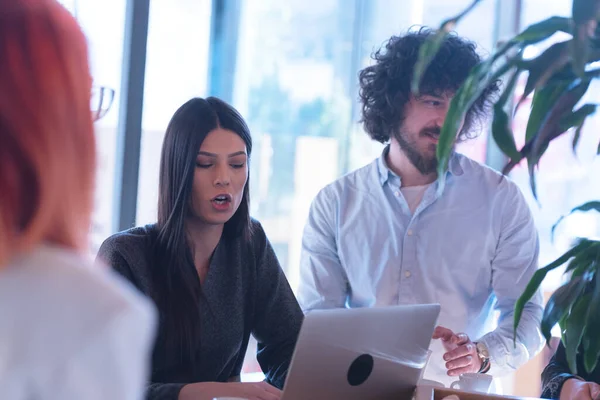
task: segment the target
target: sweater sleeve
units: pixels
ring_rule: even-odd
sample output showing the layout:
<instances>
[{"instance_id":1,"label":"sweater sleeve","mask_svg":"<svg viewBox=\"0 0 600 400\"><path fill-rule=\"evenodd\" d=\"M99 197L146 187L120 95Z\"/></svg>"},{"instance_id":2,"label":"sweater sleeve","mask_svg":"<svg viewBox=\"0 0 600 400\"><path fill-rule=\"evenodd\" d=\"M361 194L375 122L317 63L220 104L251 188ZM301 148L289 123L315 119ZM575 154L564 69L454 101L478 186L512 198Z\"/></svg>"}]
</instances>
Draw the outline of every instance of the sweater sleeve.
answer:
<instances>
[{"instance_id":1,"label":"sweater sleeve","mask_svg":"<svg viewBox=\"0 0 600 400\"><path fill-rule=\"evenodd\" d=\"M261 226L257 224L254 231L253 236L257 269L257 299L252 332L257 341L257 359L269 383L278 388L283 388L303 318L303 314L272 248Z\"/></svg>"}]
</instances>

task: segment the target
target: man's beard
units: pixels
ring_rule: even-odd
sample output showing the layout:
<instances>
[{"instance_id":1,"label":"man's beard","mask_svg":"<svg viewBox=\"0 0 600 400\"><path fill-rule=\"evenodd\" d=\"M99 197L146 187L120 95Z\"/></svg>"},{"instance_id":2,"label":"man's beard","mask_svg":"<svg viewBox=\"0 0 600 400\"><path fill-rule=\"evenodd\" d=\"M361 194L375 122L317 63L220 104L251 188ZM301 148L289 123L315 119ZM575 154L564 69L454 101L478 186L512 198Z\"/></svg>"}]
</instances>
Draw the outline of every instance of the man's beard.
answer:
<instances>
[{"instance_id":1,"label":"man's beard","mask_svg":"<svg viewBox=\"0 0 600 400\"><path fill-rule=\"evenodd\" d=\"M422 175L428 175L437 171L438 161L436 155L436 145L432 143L431 144L434 154L432 157L427 157L420 152L417 142L409 139L407 135L400 131L395 135L395 139L398 141L401 150L407 156L409 160L417 169ZM439 137L441 129L438 127L423 128L419 133L419 137L431 135Z\"/></svg>"}]
</instances>

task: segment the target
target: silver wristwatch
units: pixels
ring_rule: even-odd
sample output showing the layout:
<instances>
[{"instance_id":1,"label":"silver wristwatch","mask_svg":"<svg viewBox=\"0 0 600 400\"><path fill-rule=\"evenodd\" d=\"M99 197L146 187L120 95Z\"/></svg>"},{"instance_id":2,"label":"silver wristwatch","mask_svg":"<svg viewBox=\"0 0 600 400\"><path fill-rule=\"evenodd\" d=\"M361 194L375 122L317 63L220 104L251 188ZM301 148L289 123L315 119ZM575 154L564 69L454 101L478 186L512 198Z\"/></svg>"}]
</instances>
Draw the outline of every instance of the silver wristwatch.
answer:
<instances>
[{"instance_id":1,"label":"silver wristwatch","mask_svg":"<svg viewBox=\"0 0 600 400\"><path fill-rule=\"evenodd\" d=\"M481 361L481 367L479 371L477 372L481 373L485 373L489 371L490 367L490 363L489 352L487 346L482 342L475 342L477 354L478 356Z\"/></svg>"}]
</instances>

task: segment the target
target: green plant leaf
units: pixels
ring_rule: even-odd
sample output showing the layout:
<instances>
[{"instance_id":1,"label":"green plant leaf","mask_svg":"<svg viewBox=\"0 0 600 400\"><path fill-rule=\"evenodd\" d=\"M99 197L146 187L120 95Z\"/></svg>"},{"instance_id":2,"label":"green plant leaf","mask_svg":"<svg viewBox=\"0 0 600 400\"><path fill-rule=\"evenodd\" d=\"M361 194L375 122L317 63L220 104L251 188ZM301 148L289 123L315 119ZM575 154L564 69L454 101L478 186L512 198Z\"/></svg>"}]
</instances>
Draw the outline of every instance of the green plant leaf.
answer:
<instances>
[{"instance_id":1,"label":"green plant leaf","mask_svg":"<svg viewBox=\"0 0 600 400\"><path fill-rule=\"evenodd\" d=\"M569 41L569 46L571 57L572 68L578 77L584 77L585 69L590 52L590 42L589 38L585 33L585 26L578 26L576 29L576 34L574 39Z\"/></svg>"},{"instance_id":2,"label":"green plant leaf","mask_svg":"<svg viewBox=\"0 0 600 400\"><path fill-rule=\"evenodd\" d=\"M544 85L554 73L565 66L569 60L569 45L568 41L553 44L539 56L529 61L525 64L525 68L529 71L529 76L523 94L514 109L518 109L524 100L536 89Z\"/></svg>"},{"instance_id":3,"label":"green plant leaf","mask_svg":"<svg viewBox=\"0 0 600 400\"><path fill-rule=\"evenodd\" d=\"M568 321L568 315L564 315L558 322L563 341L564 343L564 333L566 329L567 319Z\"/></svg>"},{"instance_id":4,"label":"green plant leaf","mask_svg":"<svg viewBox=\"0 0 600 400\"><path fill-rule=\"evenodd\" d=\"M544 40L555 34L556 32L560 31L571 34L573 29L573 24L571 18L554 16L535 24L533 24L528 27L522 32L513 38L510 42L524 42L525 45L530 45Z\"/></svg>"},{"instance_id":5,"label":"green plant leaf","mask_svg":"<svg viewBox=\"0 0 600 400\"><path fill-rule=\"evenodd\" d=\"M550 82L545 86L535 92L532 102L531 110L526 129L526 143L531 141L539 130L543 122L546 118L556 100L562 96L562 94L566 92L571 82L560 80L562 81Z\"/></svg>"},{"instance_id":6,"label":"green plant leaf","mask_svg":"<svg viewBox=\"0 0 600 400\"><path fill-rule=\"evenodd\" d=\"M596 78L600 76L600 68L594 68L596 69L591 69L585 72L584 77L585 78ZM600 61L600 58L599 60L595 60L594 62L596 61Z\"/></svg>"},{"instance_id":7,"label":"green plant leaf","mask_svg":"<svg viewBox=\"0 0 600 400\"><path fill-rule=\"evenodd\" d=\"M460 124L468 109L490 83L514 68L519 69L523 62L521 57L523 46L545 39L559 30L572 32L572 24L569 18L554 17L530 27L507 43L491 57L474 68L453 98L443 126L437 146L438 174L442 176L446 171L449 157L452 152ZM437 52L447 32L467 11L444 22L437 35L432 36L421 48L418 69L416 65L412 85L413 91L417 88L427 67ZM527 143L518 155L512 151L510 137L498 130L502 126L506 126L506 118L502 117L502 112L498 112L498 119L496 123L496 133L500 138L500 142L506 151L510 152L514 157L511 161L508 170L518 163L522 158L527 157L532 161L532 171L537 164L536 157L530 154L533 146ZM494 62L514 46L519 46L518 56L510 59L499 67L492 74ZM539 127L550 108L550 102L539 117L535 132L538 132ZM548 80L543 74L539 77L544 81ZM470 8L478 3L472 2ZM543 145L537 149L545 149ZM559 71L554 75L559 75ZM567 87L568 83L563 88Z\"/></svg>"},{"instance_id":8,"label":"green plant leaf","mask_svg":"<svg viewBox=\"0 0 600 400\"><path fill-rule=\"evenodd\" d=\"M585 121L582 121L577 127L574 133L573 139L572 142L572 147L573 155L577 157L577 148L580 138L583 127Z\"/></svg>"},{"instance_id":9,"label":"green plant leaf","mask_svg":"<svg viewBox=\"0 0 600 400\"><path fill-rule=\"evenodd\" d=\"M538 132L533 136L531 149L528 154L525 154L528 160L532 191L537 200L537 195L535 189L534 170L552 140L564 133L559 122L567 115L586 92L590 84L590 80L580 80L576 82L552 104L551 108L541 125Z\"/></svg>"},{"instance_id":10,"label":"green plant leaf","mask_svg":"<svg viewBox=\"0 0 600 400\"><path fill-rule=\"evenodd\" d=\"M580 139L581 133L583 126L583 120L582 123L579 125L577 127L574 134L572 144L572 150L574 155L576 156L577 147Z\"/></svg>"},{"instance_id":11,"label":"green plant leaf","mask_svg":"<svg viewBox=\"0 0 600 400\"><path fill-rule=\"evenodd\" d=\"M577 376L577 355L579 347L582 341L584 330L589 308L589 305L592 295L589 293L580 297L575 303L568 317L565 322L565 327L563 336L565 344L566 356L570 371Z\"/></svg>"},{"instance_id":12,"label":"green plant leaf","mask_svg":"<svg viewBox=\"0 0 600 400\"><path fill-rule=\"evenodd\" d=\"M515 304L514 323L513 325L514 329L514 342L516 345L516 334L517 330L525 305L530 301L533 296L537 291L539 287L545 278L547 273L551 270L557 267L566 261L565 259L558 265L553 268L548 268L548 266L537 270L532 277L526 288Z\"/></svg>"},{"instance_id":13,"label":"green plant leaf","mask_svg":"<svg viewBox=\"0 0 600 400\"><path fill-rule=\"evenodd\" d=\"M558 322L562 318L569 313L575 302L583 292L586 285L586 280L581 276L576 276L555 291L549 299L545 307L541 323L541 331L548 344L551 338L551 330Z\"/></svg>"},{"instance_id":14,"label":"green plant leaf","mask_svg":"<svg viewBox=\"0 0 600 400\"><path fill-rule=\"evenodd\" d=\"M449 32L453 30L458 22L476 6L476 5L483 0L473 0L467 8L457 15L444 21L441 25L436 34L426 40L420 47L419 52L419 56L414 68L413 78L411 84L411 92L418 96L421 82L429 65L435 57Z\"/></svg>"},{"instance_id":15,"label":"green plant leaf","mask_svg":"<svg viewBox=\"0 0 600 400\"><path fill-rule=\"evenodd\" d=\"M572 127L576 127L572 143L572 149L575 156L577 147L586 118L595 112L598 104L586 104L582 106L577 110L571 113L565 117L560 121L560 129L566 131Z\"/></svg>"},{"instance_id":16,"label":"green plant leaf","mask_svg":"<svg viewBox=\"0 0 600 400\"><path fill-rule=\"evenodd\" d=\"M587 61L588 64L593 63L597 61L600 61L600 49L598 48L592 47L590 50ZM585 76L587 76L588 73L586 72ZM598 70L596 69L595 69L596 71Z\"/></svg>"},{"instance_id":17,"label":"green plant leaf","mask_svg":"<svg viewBox=\"0 0 600 400\"><path fill-rule=\"evenodd\" d=\"M504 167L502 171L502 175L508 175L513 168L517 166L522 159L525 158L525 154L529 153L532 146L532 142L527 142L520 151L519 153L519 157L514 159L511 159Z\"/></svg>"},{"instance_id":18,"label":"green plant leaf","mask_svg":"<svg viewBox=\"0 0 600 400\"><path fill-rule=\"evenodd\" d=\"M588 317L583 336L584 366L587 372L590 373L595 369L600 355L600 340L598 340L598 329L600 329L600 285L598 282L598 267L600 263L596 262L595 281L595 285L591 300L589 304ZM600 258L600 250L598 255Z\"/></svg>"},{"instance_id":19,"label":"green plant leaf","mask_svg":"<svg viewBox=\"0 0 600 400\"><path fill-rule=\"evenodd\" d=\"M576 74L580 76L584 75L586 66L591 50L590 46L591 42L590 40L595 30L600 9L600 3L596 0L573 0L572 7L572 18L574 23L573 38L571 42L570 47L573 69Z\"/></svg>"},{"instance_id":20,"label":"green plant leaf","mask_svg":"<svg viewBox=\"0 0 600 400\"><path fill-rule=\"evenodd\" d=\"M562 221L564 219L574 213L579 211L586 212L594 210L600 213L600 201L590 201L578 206L574 208L567 214L560 217L555 224L551 227L551 239L554 240L554 233L556 228Z\"/></svg>"},{"instance_id":21,"label":"green plant leaf","mask_svg":"<svg viewBox=\"0 0 600 400\"><path fill-rule=\"evenodd\" d=\"M571 112L560 120L559 124L562 131L566 131L574 127L577 127L573 142L573 151L575 152L581 130L586 118L595 112L598 104L585 104L575 111Z\"/></svg>"},{"instance_id":22,"label":"green plant leaf","mask_svg":"<svg viewBox=\"0 0 600 400\"><path fill-rule=\"evenodd\" d=\"M519 150L517 150L513 132L510 125L510 120L506 111L500 107L494 107L494 116L492 124L492 135L495 142L503 153L510 159L515 159L520 158Z\"/></svg>"},{"instance_id":23,"label":"green plant leaf","mask_svg":"<svg viewBox=\"0 0 600 400\"><path fill-rule=\"evenodd\" d=\"M506 104L513 92L520 73L520 69L517 69L510 78L503 93L494 106L494 116L492 124L492 135L496 143L502 152L510 159L515 159L520 157L520 153L517 149L509 117L505 109Z\"/></svg>"},{"instance_id":24,"label":"green plant leaf","mask_svg":"<svg viewBox=\"0 0 600 400\"><path fill-rule=\"evenodd\" d=\"M491 73L491 60L478 64L471 72L452 99L442 127L438 141L436 154L438 161L438 175L441 176L446 172L449 158L452 152L460 126L467 111L488 86L492 82L494 82L509 71L515 65L510 61L502 64Z\"/></svg>"},{"instance_id":25,"label":"green plant leaf","mask_svg":"<svg viewBox=\"0 0 600 400\"><path fill-rule=\"evenodd\" d=\"M535 163L533 156L532 158L530 154L527 157L528 171L530 183L530 187L534 198L538 204L539 206L539 203L537 195L537 191L535 175L535 169L537 165L536 161Z\"/></svg>"},{"instance_id":26,"label":"green plant leaf","mask_svg":"<svg viewBox=\"0 0 600 400\"><path fill-rule=\"evenodd\" d=\"M554 261L546 266L537 270L532 277L530 281L521 295L517 300L515 305L514 322L514 339L516 344L516 332L525 306L531 299L538 289L548 272L549 272L559 267L586 248L590 247L592 243L588 240L582 240L565 253Z\"/></svg>"},{"instance_id":27,"label":"green plant leaf","mask_svg":"<svg viewBox=\"0 0 600 400\"><path fill-rule=\"evenodd\" d=\"M414 95L420 95L420 85L426 70L435 57L449 32L441 29L435 34L435 35L422 44L419 50L419 56L417 62L415 63L413 79L411 83L411 90Z\"/></svg>"},{"instance_id":28,"label":"green plant leaf","mask_svg":"<svg viewBox=\"0 0 600 400\"><path fill-rule=\"evenodd\" d=\"M572 276L582 276L591 272L590 269L594 263L597 257L598 253L598 247L600 243L596 241L588 239L580 239L588 242L588 246L586 247L573 257L569 263L565 271L565 274L571 273Z\"/></svg>"}]
</instances>

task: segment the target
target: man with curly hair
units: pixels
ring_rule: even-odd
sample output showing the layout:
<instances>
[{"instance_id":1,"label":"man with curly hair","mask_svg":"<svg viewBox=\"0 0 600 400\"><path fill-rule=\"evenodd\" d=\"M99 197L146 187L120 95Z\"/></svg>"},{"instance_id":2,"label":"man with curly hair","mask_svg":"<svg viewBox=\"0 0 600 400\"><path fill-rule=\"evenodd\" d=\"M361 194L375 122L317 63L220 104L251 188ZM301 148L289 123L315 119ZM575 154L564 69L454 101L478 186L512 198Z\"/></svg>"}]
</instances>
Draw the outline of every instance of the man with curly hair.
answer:
<instances>
[{"instance_id":1,"label":"man with curly hair","mask_svg":"<svg viewBox=\"0 0 600 400\"><path fill-rule=\"evenodd\" d=\"M411 81L420 46L436 32L423 28L400 37L392 36L385 46L373 55L374 63L359 73L363 128L372 139L387 144L381 156L370 164L343 177L322 189L312 203L302 242L299 299L304 311L340 307L370 307L403 304L439 303L442 307L431 348L432 352L424 377L448 384L462 373L488 373L496 376L515 370L540 350L542 341L538 328L543 310L539 293L527 304L513 344L513 312L515 303L537 268L539 247L536 229L528 205L516 184L491 169L455 152L450 157L448 172L443 176L437 176L436 145L451 99L473 68L481 62L474 44L454 34L448 36L423 77L419 96L411 94ZM458 140L469 139L488 115L489 107L499 90L494 82L466 113Z\"/></svg>"}]
</instances>

